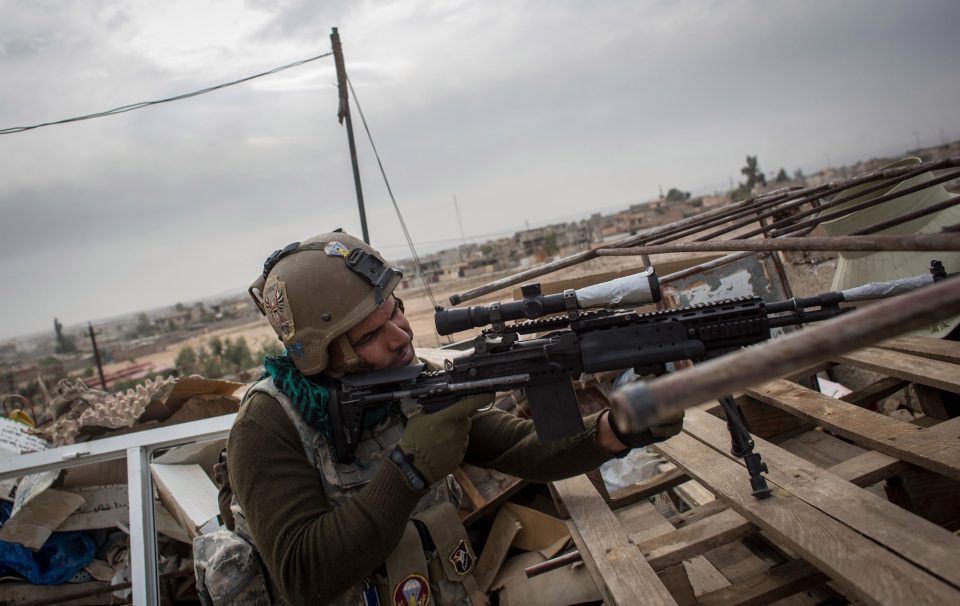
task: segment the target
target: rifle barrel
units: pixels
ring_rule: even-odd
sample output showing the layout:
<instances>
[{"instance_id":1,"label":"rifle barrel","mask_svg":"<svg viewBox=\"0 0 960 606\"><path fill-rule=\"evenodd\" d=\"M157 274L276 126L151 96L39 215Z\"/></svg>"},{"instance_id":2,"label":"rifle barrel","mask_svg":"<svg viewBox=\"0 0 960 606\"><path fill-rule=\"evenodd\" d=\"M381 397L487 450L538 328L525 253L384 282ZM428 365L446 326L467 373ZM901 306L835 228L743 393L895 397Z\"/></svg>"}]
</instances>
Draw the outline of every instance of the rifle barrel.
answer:
<instances>
[{"instance_id":1,"label":"rifle barrel","mask_svg":"<svg viewBox=\"0 0 960 606\"><path fill-rule=\"evenodd\" d=\"M948 278L927 287L883 301L779 338L643 383L630 384L614 394L612 403L619 424L624 431L639 431L686 408L714 399L719 394L731 393L801 370L818 362L912 330L929 326L960 313L960 279Z\"/></svg>"}]
</instances>

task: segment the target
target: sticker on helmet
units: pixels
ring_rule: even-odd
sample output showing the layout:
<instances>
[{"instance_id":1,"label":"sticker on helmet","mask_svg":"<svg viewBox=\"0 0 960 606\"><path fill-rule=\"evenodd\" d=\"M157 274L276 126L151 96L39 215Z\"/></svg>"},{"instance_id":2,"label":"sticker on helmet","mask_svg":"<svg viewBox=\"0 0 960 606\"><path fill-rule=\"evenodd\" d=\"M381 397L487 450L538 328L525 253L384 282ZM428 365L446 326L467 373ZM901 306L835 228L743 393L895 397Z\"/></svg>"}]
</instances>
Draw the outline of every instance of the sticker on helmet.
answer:
<instances>
[{"instance_id":1,"label":"sticker on helmet","mask_svg":"<svg viewBox=\"0 0 960 606\"><path fill-rule=\"evenodd\" d=\"M395 606L427 606L430 595L430 590L428 582L423 576L412 573L399 582L394 591L393 598L393 602Z\"/></svg>"},{"instance_id":2,"label":"sticker on helmet","mask_svg":"<svg viewBox=\"0 0 960 606\"><path fill-rule=\"evenodd\" d=\"M295 332L295 326L291 310L288 305L284 282L278 279L266 285L263 301L268 314L268 318L271 324L280 336L285 340L292 338Z\"/></svg>"},{"instance_id":3,"label":"sticker on helmet","mask_svg":"<svg viewBox=\"0 0 960 606\"><path fill-rule=\"evenodd\" d=\"M338 256L346 258L350 253L352 251L339 241L332 241L327 244L324 249L325 253L329 256Z\"/></svg>"},{"instance_id":4,"label":"sticker on helmet","mask_svg":"<svg viewBox=\"0 0 960 606\"><path fill-rule=\"evenodd\" d=\"M449 558L455 569L460 575L464 575L470 572L474 563L474 559L469 550L469 548L465 539L459 542Z\"/></svg>"}]
</instances>

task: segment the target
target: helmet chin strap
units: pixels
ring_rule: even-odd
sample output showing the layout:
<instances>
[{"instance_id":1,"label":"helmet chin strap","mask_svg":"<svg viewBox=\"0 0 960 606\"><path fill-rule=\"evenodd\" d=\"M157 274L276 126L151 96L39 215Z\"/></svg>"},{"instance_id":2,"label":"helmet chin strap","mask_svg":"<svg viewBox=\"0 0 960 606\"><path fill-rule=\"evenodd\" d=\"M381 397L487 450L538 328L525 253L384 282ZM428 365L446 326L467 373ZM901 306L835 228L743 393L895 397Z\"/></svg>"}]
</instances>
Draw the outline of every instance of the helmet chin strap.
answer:
<instances>
[{"instance_id":1,"label":"helmet chin strap","mask_svg":"<svg viewBox=\"0 0 960 606\"><path fill-rule=\"evenodd\" d=\"M338 360L336 366L330 365L322 372L334 378L340 378L346 374L373 370L355 351L349 341L345 333L337 337L332 344L339 348L340 354L340 360Z\"/></svg>"}]
</instances>

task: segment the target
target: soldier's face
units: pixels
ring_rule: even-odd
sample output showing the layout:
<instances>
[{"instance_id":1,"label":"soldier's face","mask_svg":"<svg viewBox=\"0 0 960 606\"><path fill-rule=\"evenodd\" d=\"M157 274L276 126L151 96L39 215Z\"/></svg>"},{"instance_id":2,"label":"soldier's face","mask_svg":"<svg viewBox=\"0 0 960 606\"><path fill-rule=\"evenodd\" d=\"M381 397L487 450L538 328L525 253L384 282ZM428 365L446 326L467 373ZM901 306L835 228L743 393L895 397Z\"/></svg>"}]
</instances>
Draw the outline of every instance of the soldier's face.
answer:
<instances>
[{"instance_id":1,"label":"soldier's face","mask_svg":"<svg viewBox=\"0 0 960 606\"><path fill-rule=\"evenodd\" d=\"M375 370L400 367L410 364L414 358L414 350L412 344L412 330L400 307L399 300L391 295L377 309L347 332L347 338L356 353L370 369Z\"/></svg>"}]
</instances>

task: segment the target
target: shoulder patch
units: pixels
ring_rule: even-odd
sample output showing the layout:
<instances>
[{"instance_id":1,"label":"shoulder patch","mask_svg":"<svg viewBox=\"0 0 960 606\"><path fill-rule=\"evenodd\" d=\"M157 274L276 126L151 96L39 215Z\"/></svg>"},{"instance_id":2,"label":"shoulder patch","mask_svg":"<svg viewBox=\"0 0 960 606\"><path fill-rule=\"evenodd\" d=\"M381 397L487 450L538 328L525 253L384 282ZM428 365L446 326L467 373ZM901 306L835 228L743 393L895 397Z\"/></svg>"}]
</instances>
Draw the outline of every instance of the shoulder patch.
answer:
<instances>
[{"instance_id":1,"label":"shoulder patch","mask_svg":"<svg viewBox=\"0 0 960 606\"><path fill-rule=\"evenodd\" d=\"M455 569L461 575L465 575L472 570L474 563L473 559L465 539L459 542L451 554L449 558Z\"/></svg>"},{"instance_id":2,"label":"shoulder patch","mask_svg":"<svg viewBox=\"0 0 960 606\"><path fill-rule=\"evenodd\" d=\"M393 594L393 602L394 606L427 606L430 596L430 590L428 582L423 576L416 574L410 574L399 582L395 588Z\"/></svg>"}]
</instances>

